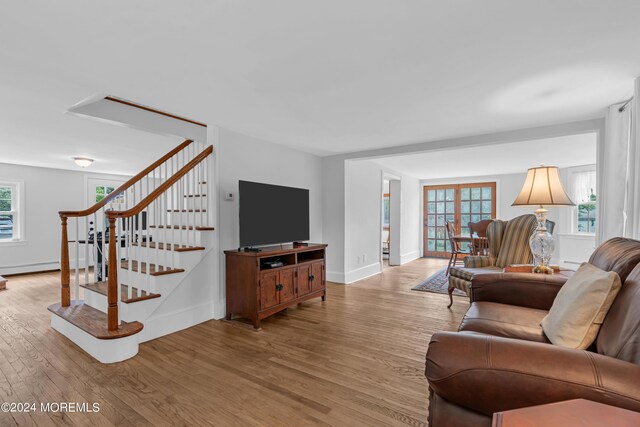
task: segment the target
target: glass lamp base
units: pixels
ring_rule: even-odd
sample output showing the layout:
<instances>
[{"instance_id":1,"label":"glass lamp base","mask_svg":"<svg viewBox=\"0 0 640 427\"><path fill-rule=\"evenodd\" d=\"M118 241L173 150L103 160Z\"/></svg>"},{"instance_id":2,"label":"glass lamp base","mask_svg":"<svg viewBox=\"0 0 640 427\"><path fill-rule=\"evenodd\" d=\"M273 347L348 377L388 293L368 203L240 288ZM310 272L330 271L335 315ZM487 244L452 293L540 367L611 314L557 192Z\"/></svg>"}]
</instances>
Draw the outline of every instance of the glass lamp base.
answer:
<instances>
[{"instance_id":1,"label":"glass lamp base","mask_svg":"<svg viewBox=\"0 0 640 427\"><path fill-rule=\"evenodd\" d=\"M535 211L536 218L538 222L537 228L531 236L529 240L530 247L534 258L534 265L533 272L536 273L553 274L553 269L548 266L555 247L554 238L546 229L546 218L547 210L541 207L541 208Z\"/></svg>"}]
</instances>

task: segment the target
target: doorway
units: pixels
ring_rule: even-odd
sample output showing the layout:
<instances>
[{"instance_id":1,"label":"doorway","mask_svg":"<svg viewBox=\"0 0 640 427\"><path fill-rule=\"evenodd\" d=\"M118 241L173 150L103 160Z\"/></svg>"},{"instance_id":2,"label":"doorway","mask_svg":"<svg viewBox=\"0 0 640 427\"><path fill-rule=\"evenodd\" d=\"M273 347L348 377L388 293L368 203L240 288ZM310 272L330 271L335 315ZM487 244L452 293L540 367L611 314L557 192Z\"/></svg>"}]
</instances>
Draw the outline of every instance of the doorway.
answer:
<instances>
[{"instance_id":1,"label":"doorway","mask_svg":"<svg viewBox=\"0 0 640 427\"><path fill-rule=\"evenodd\" d=\"M382 176L381 211L380 234L381 247L380 245L380 262L383 269L390 266L401 265L401 259L400 253L401 249L401 179L383 171Z\"/></svg>"}]
</instances>

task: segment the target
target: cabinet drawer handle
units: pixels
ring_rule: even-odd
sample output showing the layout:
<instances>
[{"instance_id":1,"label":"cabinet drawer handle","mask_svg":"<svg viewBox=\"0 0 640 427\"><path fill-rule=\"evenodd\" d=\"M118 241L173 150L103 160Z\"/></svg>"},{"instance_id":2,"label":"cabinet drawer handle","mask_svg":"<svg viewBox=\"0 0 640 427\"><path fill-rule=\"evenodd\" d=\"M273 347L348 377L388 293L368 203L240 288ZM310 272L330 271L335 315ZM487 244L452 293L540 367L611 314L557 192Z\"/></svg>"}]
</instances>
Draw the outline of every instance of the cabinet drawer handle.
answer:
<instances>
[{"instance_id":1,"label":"cabinet drawer handle","mask_svg":"<svg viewBox=\"0 0 640 427\"><path fill-rule=\"evenodd\" d=\"M281 291L282 290L284 286L281 284L277 284L276 286L276 290L279 291Z\"/></svg>"},{"instance_id":2,"label":"cabinet drawer handle","mask_svg":"<svg viewBox=\"0 0 640 427\"><path fill-rule=\"evenodd\" d=\"M310 281L314 281L315 277L314 275L310 275L309 278Z\"/></svg>"}]
</instances>

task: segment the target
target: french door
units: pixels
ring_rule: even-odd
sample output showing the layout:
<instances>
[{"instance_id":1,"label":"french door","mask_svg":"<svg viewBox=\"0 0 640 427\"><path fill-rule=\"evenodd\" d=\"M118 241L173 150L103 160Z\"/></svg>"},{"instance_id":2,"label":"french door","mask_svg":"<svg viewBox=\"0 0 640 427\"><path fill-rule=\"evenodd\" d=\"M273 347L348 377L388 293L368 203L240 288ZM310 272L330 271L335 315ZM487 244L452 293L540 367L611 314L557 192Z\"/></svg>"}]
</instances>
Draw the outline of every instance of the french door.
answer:
<instances>
[{"instance_id":1,"label":"french door","mask_svg":"<svg viewBox=\"0 0 640 427\"><path fill-rule=\"evenodd\" d=\"M446 231L446 221L455 222L456 235L469 236L468 223L482 220L495 218L496 212L496 182L485 182L483 183L453 184L449 185L424 186L424 210L424 236L423 240L424 246L424 256L439 257L449 257L451 248ZM464 242L462 248L466 251L468 243Z\"/></svg>"}]
</instances>

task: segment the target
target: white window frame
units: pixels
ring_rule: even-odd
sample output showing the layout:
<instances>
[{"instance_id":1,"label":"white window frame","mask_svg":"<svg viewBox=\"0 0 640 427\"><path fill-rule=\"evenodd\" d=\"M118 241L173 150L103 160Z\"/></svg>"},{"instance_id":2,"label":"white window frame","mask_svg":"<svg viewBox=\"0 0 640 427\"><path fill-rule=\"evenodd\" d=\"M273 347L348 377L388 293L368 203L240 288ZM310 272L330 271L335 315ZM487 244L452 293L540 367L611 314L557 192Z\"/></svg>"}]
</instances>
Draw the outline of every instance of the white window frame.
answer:
<instances>
[{"instance_id":1,"label":"white window frame","mask_svg":"<svg viewBox=\"0 0 640 427\"><path fill-rule=\"evenodd\" d=\"M20 244L26 242L25 235L25 215L24 180L18 180L4 179L0 178L0 186L12 188L12 211L3 211L4 214L11 214L13 217L13 235L11 239L0 239L0 245L5 246Z\"/></svg>"},{"instance_id":2,"label":"white window frame","mask_svg":"<svg viewBox=\"0 0 640 427\"><path fill-rule=\"evenodd\" d=\"M575 195L576 175L591 172L596 172L596 187L595 192L596 196L596 200L595 204L596 208L595 212L598 213L598 203L597 174L596 165L590 165L586 166L583 166L572 168L571 169L570 177L571 195ZM571 218L572 234L586 236L595 236L596 232L595 230L591 232L586 232L578 231L578 207L580 204L580 200L573 200L575 205L571 210ZM596 217L596 221L600 220Z\"/></svg>"}]
</instances>

